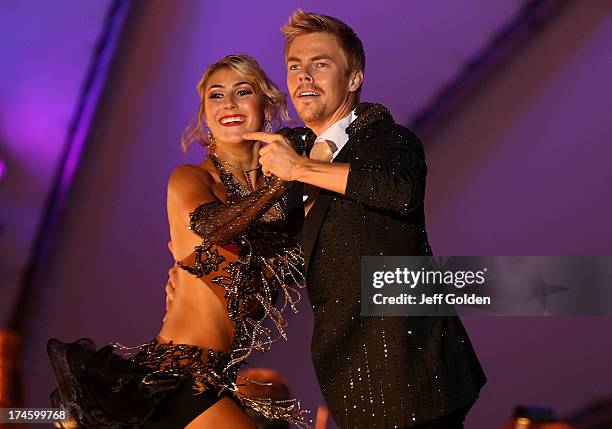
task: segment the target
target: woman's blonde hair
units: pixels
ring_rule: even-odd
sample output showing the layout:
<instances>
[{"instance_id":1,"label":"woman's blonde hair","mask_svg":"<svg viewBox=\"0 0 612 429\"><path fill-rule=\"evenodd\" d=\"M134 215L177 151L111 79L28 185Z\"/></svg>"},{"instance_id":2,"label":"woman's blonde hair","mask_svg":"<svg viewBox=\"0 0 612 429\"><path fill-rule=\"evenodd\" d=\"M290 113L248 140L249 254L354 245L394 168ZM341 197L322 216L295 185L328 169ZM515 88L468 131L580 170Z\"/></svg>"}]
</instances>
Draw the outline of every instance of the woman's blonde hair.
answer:
<instances>
[{"instance_id":1,"label":"woman's blonde hair","mask_svg":"<svg viewBox=\"0 0 612 429\"><path fill-rule=\"evenodd\" d=\"M245 54L233 54L227 56L211 65L207 68L197 86L197 90L200 97L200 103L196 118L184 131L181 141L182 150L186 151L193 142L197 142L203 146L207 146L210 144L208 131L205 125L205 92L208 81L214 72L226 68L236 72L248 82L252 84L256 93L263 96L265 105L264 116L267 122L278 127L285 121L289 121L286 98L285 94L270 80L255 59Z\"/></svg>"}]
</instances>

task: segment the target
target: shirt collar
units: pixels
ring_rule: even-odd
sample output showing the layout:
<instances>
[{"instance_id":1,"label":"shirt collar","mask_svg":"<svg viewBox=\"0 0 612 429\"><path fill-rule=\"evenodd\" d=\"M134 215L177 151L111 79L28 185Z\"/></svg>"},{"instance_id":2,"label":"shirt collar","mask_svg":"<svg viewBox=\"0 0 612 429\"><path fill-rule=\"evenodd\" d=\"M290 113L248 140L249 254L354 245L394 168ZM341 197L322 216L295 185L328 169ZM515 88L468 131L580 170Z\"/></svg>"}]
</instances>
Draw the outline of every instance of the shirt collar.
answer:
<instances>
[{"instance_id":1,"label":"shirt collar","mask_svg":"<svg viewBox=\"0 0 612 429\"><path fill-rule=\"evenodd\" d=\"M317 136L317 140L322 140L322 139L330 141L334 143L337 149L333 153L333 159L340 152L349 139L346 129L356 118L355 109L345 117L336 122L327 129L321 135Z\"/></svg>"}]
</instances>

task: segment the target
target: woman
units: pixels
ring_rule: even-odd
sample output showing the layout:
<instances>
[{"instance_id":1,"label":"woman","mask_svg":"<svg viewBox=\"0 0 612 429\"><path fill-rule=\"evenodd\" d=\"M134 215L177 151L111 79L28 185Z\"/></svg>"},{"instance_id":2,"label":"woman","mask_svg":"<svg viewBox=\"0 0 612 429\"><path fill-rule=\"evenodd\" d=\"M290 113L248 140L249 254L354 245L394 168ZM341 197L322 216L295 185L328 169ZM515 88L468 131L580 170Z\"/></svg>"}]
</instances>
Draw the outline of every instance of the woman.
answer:
<instances>
[{"instance_id":1,"label":"woman","mask_svg":"<svg viewBox=\"0 0 612 429\"><path fill-rule=\"evenodd\" d=\"M300 247L293 241L292 216L302 217L299 198L292 211L289 193L290 184L273 177L263 177L257 163L260 142L242 140L243 133L270 128L272 121L287 117L285 97L268 78L254 59L245 55L231 55L208 67L197 87L201 100L196 124L186 132L183 146L196 139L209 146L209 157L197 165L185 165L176 169L169 179L167 204L171 238L171 250L180 270L172 272L173 281L180 284L167 308L162 328L154 341L132 349L110 344L97 351L89 339L66 345L54 339L49 342L48 349L59 387L54 396L56 404L65 406L82 427L138 428L255 428L242 406L250 407L271 418L281 418L304 425L297 401L274 403L270 399L242 397L237 388L237 370L253 350L267 350L276 335L262 323L270 318L283 338L285 322L280 311L273 306L276 294L293 308L300 296L296 288L303 284L303 257ZM304 145L305 129L283 129L283 133L299 148ZM128 356L118 356L117 351L125 351Z\"/></svg>"}]
</instances>

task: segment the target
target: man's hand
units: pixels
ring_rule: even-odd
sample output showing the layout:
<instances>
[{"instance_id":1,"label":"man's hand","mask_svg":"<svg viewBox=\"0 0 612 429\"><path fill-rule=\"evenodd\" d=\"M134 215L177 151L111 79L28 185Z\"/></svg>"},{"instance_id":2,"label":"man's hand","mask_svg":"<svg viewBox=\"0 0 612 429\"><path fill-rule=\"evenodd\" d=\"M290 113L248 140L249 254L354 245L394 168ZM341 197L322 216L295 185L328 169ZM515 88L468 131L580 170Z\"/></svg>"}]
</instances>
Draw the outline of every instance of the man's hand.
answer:
<instances>
[{"instance_id":1,"label":"man's hand","mask_svg":"<svg viewBox=\"0 0 612 429\"><path fill-rule=\"evenodd\" d=\"M267 143L259 152L259 163L261 164L264 175L268 175L273 174L281 179L291 181L296 180L296 170L305 159L297 153L288 139L281 135L262 132L253 132L244 134L243 139L250 140L261 141Z\"/></svg>"},{"instance_id":2,"label":"man's hand","mask_svg":"<svg viewBox=\"0 0 612 429\"><path fill-rule=\"evenodd\" d=\"M166 312L168 312L174 298L174 294L175 280L178 273L178 266L174 265L168 272L168 279L165 288L166 297L165 298L165 304ZM166 318L165 314L162 322L165 322Z\"/></svg>"},{"instance_id":3,"label":"man's hand","mask_svg":"<svg viewBox=\"0 0 612 429\"><path fill-rule=\"evenodd\" d=\"M326 429L328 425L329 413L329 411L326 405L320 405L318 408L315 421L315 429Z\"/></svg>"}]
</instances>

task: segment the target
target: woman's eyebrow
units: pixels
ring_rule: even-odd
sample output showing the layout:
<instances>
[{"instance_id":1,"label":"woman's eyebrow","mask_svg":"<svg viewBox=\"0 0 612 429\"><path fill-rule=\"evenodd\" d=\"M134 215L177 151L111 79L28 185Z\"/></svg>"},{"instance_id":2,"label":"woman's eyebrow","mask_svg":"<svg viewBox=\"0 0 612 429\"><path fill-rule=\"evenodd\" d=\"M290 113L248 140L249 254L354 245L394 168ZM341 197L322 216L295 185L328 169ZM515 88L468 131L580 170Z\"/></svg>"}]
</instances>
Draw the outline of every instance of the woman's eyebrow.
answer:
<instances>
[{"instance_id":1,"label":"woman's eyebrow","mask_svg":"<svg viewBox=\"0 0 612 429\"><path fill-rule=\"evenodd\" d=\"M208 90L220 88L224 90L225 86L220 84L214 84L216 85L211 85L208 89ZM240 86L243 85L248 85L252 86L253 85L249 82L245 82L247 81L243 82L238 82L232 85L234 87Z\"/></svg>"}]
</instances>

